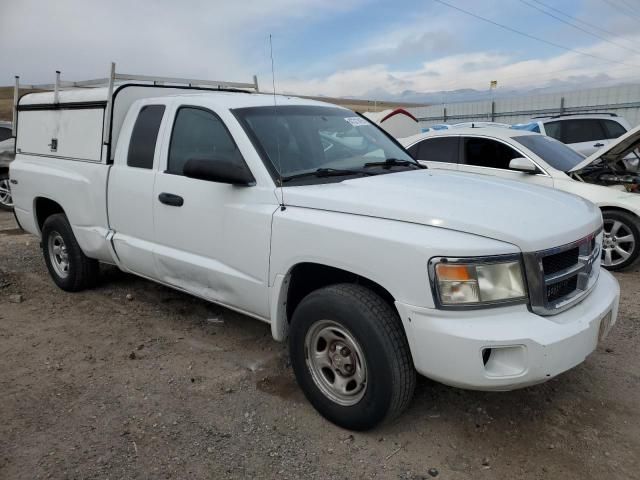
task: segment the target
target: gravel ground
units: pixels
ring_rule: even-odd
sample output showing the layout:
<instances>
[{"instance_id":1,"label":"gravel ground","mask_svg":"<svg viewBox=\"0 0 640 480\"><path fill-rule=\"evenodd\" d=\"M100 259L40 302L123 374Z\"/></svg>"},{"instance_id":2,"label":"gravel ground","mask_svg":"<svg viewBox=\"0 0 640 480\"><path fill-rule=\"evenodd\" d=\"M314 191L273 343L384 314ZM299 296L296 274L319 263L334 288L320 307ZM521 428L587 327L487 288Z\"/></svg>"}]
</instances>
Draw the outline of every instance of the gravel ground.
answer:
<instances>
[{"instance_id":1,"label":"gravel ground","mask_svg":"<svg viewBox=\"0 0 640 480\"><path fill-rule=\"evenodd\" d=\"M272 341L268 325L104 266L98 288L73 295L57 289L47 275L36 238L17 230L12 215L0 212L0 479L277 478L300 478L480 479L485 478L640 479L640 321L638 317L640 270L617 274L623 293L619 322L595 353L580 366L542 385L508 393L487 393L459 390L421 379L410 409L399 419L368 433L351 433L326 422L308 404L295 383L284 346Z\"/></svg>"}]
</instances>

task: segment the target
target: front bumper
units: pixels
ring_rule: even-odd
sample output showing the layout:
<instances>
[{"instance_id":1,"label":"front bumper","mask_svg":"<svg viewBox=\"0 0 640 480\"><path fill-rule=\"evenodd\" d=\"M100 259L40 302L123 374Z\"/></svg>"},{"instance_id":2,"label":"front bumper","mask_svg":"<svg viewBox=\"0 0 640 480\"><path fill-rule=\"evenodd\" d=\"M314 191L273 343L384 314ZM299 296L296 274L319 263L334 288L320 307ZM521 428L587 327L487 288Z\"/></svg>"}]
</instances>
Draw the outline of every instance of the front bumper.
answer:
<instances>
[{"instance_id":1,"label":"front bumper","mask_svg":"<svg viewBox=\"0 0 640 480\"><path fill-rule=\"evenodd\" d=\"M601 270L597 284L590 294L579 303L563 312L552 316L540 316L531 312L525 305L468 311L449 311L417 307L396 302L396 306L403 322L416 368L420 374L443 383L457 387L480 390L512 390L545 381L581 363L597 346L602 319L604 336L616 321L619 301L619 286L615 278L605 270Z\"/></svg>"}]
</instances>

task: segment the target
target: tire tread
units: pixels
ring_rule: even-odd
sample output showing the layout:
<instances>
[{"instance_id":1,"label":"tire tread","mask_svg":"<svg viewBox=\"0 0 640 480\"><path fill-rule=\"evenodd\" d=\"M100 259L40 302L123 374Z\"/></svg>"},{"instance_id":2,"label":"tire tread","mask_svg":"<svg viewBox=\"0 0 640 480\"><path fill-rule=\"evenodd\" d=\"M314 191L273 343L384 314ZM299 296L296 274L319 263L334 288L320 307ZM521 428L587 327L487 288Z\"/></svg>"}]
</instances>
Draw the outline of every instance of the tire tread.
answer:
<instances>
[{"instance_id":1,"label":"tire tread","mask_svg":"<svg viewBox=\"0 0 640 480\"><path fill-rule=\"evenodd\" d=\"M86 256L77 242L67 218L65 214L53 214L46 219L43 225L42 232L42 248L49 271L55 282L59 287L66 291L75 292L90 288L96 284L99 273L99 262ZM56 230L63 236L64 240L67 245L67 249L71 257L71 266L77 270L69 276L68 282L58 278L52 269L49 264L50 260L48 254L47 237L49 230Z\"/></svg>"},{"instance_id":2,"label":"tire tread","mask_svg":"<svg viewBox=\"0 0 640 480\"><path fill-rule=\"evenodd\" d=\"M359 284L346 283L331 285L322 290L357 301L370 313L370 319L376 324L371 327L380 329L386 334L383 339L393 351L397 352L392 362L394 384L392 389L393 397L384 421L391 421L402 413L408 406L413 398L416 382L416 375L407 339L400 320L397 314L386 301L370 289Z\"/></svg>"}]
</instances>

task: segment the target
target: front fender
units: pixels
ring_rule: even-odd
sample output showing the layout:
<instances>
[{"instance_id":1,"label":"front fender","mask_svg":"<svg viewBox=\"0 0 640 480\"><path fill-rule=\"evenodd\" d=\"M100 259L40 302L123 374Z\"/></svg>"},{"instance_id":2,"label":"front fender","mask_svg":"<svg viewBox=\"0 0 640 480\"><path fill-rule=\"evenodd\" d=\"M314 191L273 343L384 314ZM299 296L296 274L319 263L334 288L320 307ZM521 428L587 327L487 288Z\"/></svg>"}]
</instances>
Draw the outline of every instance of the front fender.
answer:
<instances>
[{"instance_id":1,"label":"front fender","mask_svg":"<svg viewBox=\"0 0 640 480\"><path fill-rule=\"evenodd\" d=\"M511 244L471 234L430 226L367 216L288 206L285 211L276 211L273 220L272 241L269 283L271 290L271 319L275 337L283 334L281 323L286 316L282 311L286 298L287 278L292 269L300 263L313 263L338 268L365 278L382 286L392 295L395 301L432 309L434 304L429 283L427 266L430 258L436 256L472 256L495 255L519 252L518 248Z\"/></svg>"}]
</instances>

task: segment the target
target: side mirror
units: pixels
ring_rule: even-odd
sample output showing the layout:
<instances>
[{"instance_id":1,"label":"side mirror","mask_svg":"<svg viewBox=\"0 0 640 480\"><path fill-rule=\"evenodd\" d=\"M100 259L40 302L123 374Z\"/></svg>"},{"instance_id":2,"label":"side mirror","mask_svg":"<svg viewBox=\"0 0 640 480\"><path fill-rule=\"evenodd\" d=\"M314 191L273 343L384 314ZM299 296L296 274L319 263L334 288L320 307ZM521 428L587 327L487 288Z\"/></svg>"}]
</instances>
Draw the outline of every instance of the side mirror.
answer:
<instances>
[{"instance_id":1,"label":"side mirror","mask_svg":"<svg viewBox=\"0 0 640 480\"><path fill-rule=\"evenodd\" d=\"M240 186L250 186L255 185L255 180L251 173L246 166L222 160L214 159L190 159L184 164L183 173L186 177Z\"/></svg>"},{"instance_id":2,"label":"side mirror","mask_svg":"<svg viewBox=\"0 0 640 480\"><path fill-rule=\"evenodd\" d=\"M512 159L509 164L509 169L512 170L518 171L523 173L527 173L534 174L538 172L538 169L535 164L528 159L523 157L518 157Z\"/></svg>"}]
</instances>

